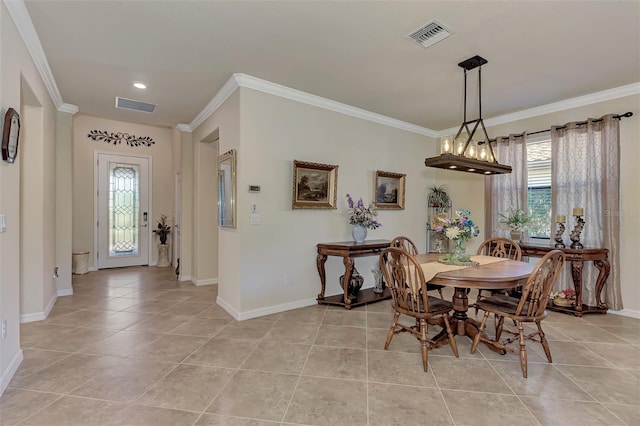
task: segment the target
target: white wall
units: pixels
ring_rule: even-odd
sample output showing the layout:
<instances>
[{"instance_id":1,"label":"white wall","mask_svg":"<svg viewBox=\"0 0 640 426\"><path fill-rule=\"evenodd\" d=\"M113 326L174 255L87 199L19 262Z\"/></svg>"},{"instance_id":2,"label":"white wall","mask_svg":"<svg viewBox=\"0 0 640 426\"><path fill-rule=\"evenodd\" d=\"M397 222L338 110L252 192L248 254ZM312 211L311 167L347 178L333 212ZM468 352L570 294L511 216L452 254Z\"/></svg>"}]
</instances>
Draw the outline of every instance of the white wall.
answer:
<instances>
[{"instance_id":1,"label":"white wall","mask_svg":"<svg viewBox=\"0 0 640 426\"><path fill-rule=\"evenodd\" d=\"M610 113L624 113L628 111L635 112L633 117L620 120L620 171L621 175L620 206L621 211L620 220L620 276L622 292L623 305L628 314L640 317L640 288L637 284L637 279L640 275L640 265L638 261L638 241L640 241L640 192L637 188L640 184L640 143L640 96L636 95L568 110L527 119L489 128L488 131L492 137L525 131L534 131L546 129L553 125L561 125L571 121L581 121L587 118L597 118Z\"/></svg>"},{"instance_id":2,"label":"white wall","mask_svg":"<svg viewBox=\"0 0 640 426\"><path fill-rule=\"evenodd\" d=\"M16 163L12 164L0 161L0 213L6 216L7 231L0 234L0 321L7 320L7 337L0 342L0 393L4 389L22 359L19 332L21 298L20 293L21 281L20 264L30 264L35 273L33 279L37 289L34 293L29 292L26 297L37 299L35 310L44 311L45 301L55 300L55 290L51 270L55 262L55 133L56 110L3 2L0 9L0 112L3 118L9 106L22 113L24 105L40 106L40 124L39 136L33 139L38 146L27 147L36 149L35 163L43 165L41 170L35 172L33 183L22 195L37 203L39 213L32 217L34 226L43 230L38 237L39 245L36 256L31 261L22 257L20 229L26 212L21 211L21 168L33 167L25 153L34 151L24 146L22 136ZM31 127L31 121L22 121L22 131L27 132ZM45 165L40 158L48 160Z\"/></svg>"},{"instance_id":3,"label":"white wall","mask_svg":"<svg viewBox=\"0 0 640 426\"><path fill-rule=\"evenodd\" d=\"M106 119L78 113L73 121L73 252L90 252L90 267L94 267L94 205L95 201L94 186L94 153L98 151L125 155L130 154L147 155L152 158L152 201L149 224L154 229L161 214L172 216L175 190L175 176L172 153L174 131L167 127L143 125ZM86 136L93 130L127 133L138 137L149 136L156 142L149 147L145 146L132 147L124 143L115 145L100 141L95 141ZM157 261L157 251L154 246L158 242L154 235L150 249L153 264Z\"/></svg>"}]
</instances>

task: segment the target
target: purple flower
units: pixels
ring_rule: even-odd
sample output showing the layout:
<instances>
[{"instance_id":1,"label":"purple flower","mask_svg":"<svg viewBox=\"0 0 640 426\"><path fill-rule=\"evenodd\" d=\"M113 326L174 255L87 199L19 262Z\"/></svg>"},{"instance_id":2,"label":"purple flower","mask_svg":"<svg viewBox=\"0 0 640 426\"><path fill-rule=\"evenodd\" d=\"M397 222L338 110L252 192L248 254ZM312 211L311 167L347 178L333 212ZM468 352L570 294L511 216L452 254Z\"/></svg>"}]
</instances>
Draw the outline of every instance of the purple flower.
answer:
<instances>
[{"instance_id":1,"label":"purple flower","mask_svg":"<svg viewBox=\"0 0 640 426\"><path fill-rule=\"evenodd\" d=\"M357 206L359 208L364 208L364 204L362 199L361 197L358 201Z\"/></svg>"},{"instance_id":2,"label":"purple flower","mask_svg":"<svg viewBox=\"0 0 640 426\"><path fill-rule=\"evenodd\" d=\"M346 196L348 200L348 202L349 208L353 208L354 206L353 200L352 199L350 195L348 194L346 194Z\"/></svg>"}]
</instances>

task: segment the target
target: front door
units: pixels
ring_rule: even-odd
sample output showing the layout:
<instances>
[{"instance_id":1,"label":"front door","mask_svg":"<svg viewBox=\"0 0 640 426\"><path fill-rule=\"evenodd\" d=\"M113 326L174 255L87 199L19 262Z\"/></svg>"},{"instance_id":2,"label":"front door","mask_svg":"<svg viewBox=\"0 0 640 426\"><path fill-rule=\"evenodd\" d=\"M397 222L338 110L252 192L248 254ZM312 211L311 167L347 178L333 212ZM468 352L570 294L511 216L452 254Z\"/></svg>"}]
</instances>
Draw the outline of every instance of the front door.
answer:
<instances>
[{"instance_id":1,"label":"front door","mask_svg":"<svg viewBox=\"0 0 640 426\"><path fill-rule=\"evenodd\" d=\"M99 153L97 157L98 177L97 210L98 214L97 231L97 261L98 269L142 265L149 265L149 259L150 216L149 207L149 158L145 157L128 156Z\"/></svg>"}]
</instances>

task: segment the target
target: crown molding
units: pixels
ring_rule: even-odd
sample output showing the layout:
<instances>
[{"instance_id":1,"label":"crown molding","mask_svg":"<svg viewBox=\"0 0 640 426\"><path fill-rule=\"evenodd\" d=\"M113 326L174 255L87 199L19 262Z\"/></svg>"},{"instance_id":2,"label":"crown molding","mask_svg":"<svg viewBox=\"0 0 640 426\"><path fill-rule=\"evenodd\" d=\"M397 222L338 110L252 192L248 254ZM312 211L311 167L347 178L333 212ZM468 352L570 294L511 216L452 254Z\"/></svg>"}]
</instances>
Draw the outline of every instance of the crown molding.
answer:
<instances>
[{"instance_id":1,"label":"crown molding","mask_svg":"<svg viewBox=\"0 0 640 426\"><path fill-rule=\"evenodd\" d=\"M24 42L38 72L43 81L56 108L60 111L64 103L50 68L43 49L34 26L23 0L2 0L16 26L18 31Z\"/></svg>"},{"instance_id":2,"label":"crown molding","mask_svg":"<svg viewBox=\"0 0 640 426\"><path fill-rule=\"evenodd\" d=\"M538 116L585 106L629 96L640 94L640 82L630 84L565 100L504 115L484 120L485 125L488 127L517 121ZM459 125L455 127L443 130L438 133L437 137L453 134L459 129Z\"/></svg>"},{"instance_id":3,"label":"crown molding","mask_svg":"<svg viewBox=\"0 0 640 426\"><path fill-rule=\"evenodd\" d=\"M177 130L181 132L192 132L193 130L191 126L187 124L177 124L176 127Z\"/></svg>"},{"instance_id":4,"label":"crown molding","mask_svg":"<svg viewBox=\"0 0 640 426\"><path fill-rule=\"evenodd\" d=\"M213 98L205 107L194 119L189 125L190 129L195 129L214 113L238 87L238 84L236 80L236 74L233 74Z\"/></svg>"},{"instance_id":5,"label":"crown molding","mask_svg":"<svg viewBox=\"0 0 640 426\"><path fill-rule=\"evenodd\" d=\"M77 113L78 113L79 109L76 105L65 103L63 103L59 108L58 106L58 111L71 114L73 115Z\"/></svg>"},{"instance_id":6,"label":"crown molding","mask_svg":"<svg viewBox=\"0 0 640 426\"><path fill-rule=\"evenodd\" d=\"M267 93L298 102L325 109L331 111L350 116L381 124L387 126L431 137L437 137L438 133L434 130L382 115L325 98L264 80L244 74L237 73L233 75L236 79L238 86L249 88Z\"/></svg>"}]
</instances>

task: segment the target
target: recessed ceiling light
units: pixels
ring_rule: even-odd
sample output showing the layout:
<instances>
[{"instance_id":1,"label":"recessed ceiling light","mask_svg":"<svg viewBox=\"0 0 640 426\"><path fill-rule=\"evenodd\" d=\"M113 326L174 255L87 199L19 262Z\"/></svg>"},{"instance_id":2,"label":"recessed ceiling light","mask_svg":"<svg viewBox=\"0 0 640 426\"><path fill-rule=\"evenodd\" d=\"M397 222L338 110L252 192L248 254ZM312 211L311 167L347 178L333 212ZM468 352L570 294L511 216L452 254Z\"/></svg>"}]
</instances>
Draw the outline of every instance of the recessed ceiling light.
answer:
<instances>
[{"instance_id":1,"label":"recessed ceiling light","mask_svg":"<svg viewBox=\"0 0 640 426\"><path fill-rule=\"evenodd\" d=\"M138 82L136 82L132 85L135 87L139 89L145 89L147 88L146 84Z\"/></svg>"}]
</instances>

